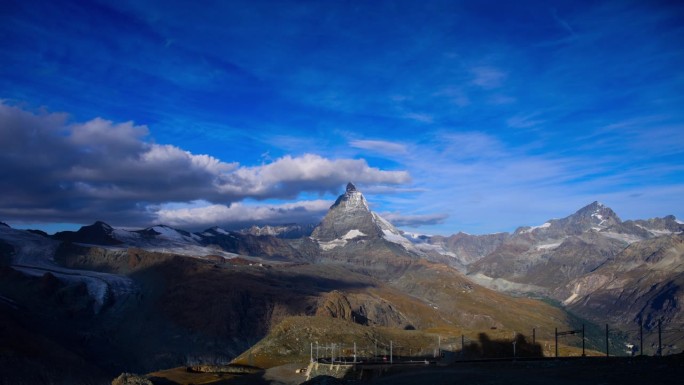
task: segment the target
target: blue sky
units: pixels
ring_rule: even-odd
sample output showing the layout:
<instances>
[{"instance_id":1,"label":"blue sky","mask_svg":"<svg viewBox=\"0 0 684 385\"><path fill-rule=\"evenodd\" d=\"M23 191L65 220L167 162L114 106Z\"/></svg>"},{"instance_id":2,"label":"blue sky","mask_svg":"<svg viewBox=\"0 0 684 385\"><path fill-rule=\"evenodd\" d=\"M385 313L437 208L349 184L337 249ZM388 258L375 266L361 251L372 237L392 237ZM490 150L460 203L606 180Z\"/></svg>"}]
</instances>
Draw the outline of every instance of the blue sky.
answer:
<instances>
[{"instance_id":1,"label":"blue sky","mask_svg":"<svg viewBox=\"0 0 684 385\"><path fill-rule=\"evenodd\" d=\"M569 214L598 199L626 219L658 217L672 214L684 220L684 6L676 1L258 1L177 2L173 1L21 1L3 1L0 17L0 169L0 220L15 226L58 230L102 219L117 226L145 226L161 222L182 228L240 227L251 223L316 222L349 180L354 181L376 210L403 229L424 233L450 234L461 231L477 234L511 230Z\"/></svg>"}]
</instances>

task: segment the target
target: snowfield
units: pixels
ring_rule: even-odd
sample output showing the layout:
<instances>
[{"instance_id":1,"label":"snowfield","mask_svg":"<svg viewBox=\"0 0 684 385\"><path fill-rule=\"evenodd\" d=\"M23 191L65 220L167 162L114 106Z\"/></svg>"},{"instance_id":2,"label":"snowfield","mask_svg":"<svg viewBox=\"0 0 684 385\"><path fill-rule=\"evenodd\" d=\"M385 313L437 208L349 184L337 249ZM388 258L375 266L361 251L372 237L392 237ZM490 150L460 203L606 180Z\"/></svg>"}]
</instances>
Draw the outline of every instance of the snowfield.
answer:
<instances>
[{"instance_id":1,"label":"snowfield","mask_svg":"<svg viewBox=\"0 0 684 385\"><path fill-rule=\"evenodd\" d=\"M348 231L345 235L341 237L328 242L319 242L319 246L324 250L328 251L337 247L342 247L347 244L348 241L356 238L366 236L366 234L361 231L357 229L353 229Z\"/></svg>"},{"instance_id":2,"label":"snowfield","mask_svg":"<svg viewBox=\"0 0 684 385\"><path fill-rule=\"evenodd\" d=\"M189 237L172 228L165 226L155 226L147 230L154 230L158 235L152 237L144 235L138 232L121 229L113 229L112 236L125 244L117 246L97 246L110 249L124 249L130 247L137 247L152 252L168 253L192 257L202 257L210 255L217 255L229 259L238 256L233 253L226 252L216 246L204 246L200 243L201 237L193 233ZM219 234L231 235L228 232L217 227L213 229ZM210 232L204 232L202 236L216 236Z\"/></svg>"},{"instance_id":3,"label":"snowfield","mask_svg":"<svg viewBox=\"0 0 684 385\"><path fill-rule=\"evenodd\" d=\"M58 279L69 282L83 282L86 286L89 294L95 301L93 310L97 313L110 296L118 297L135 293L139 291L137 286L132 279L121 275L91 271L70 269L58 265L53 259L55 251L60 242L21 230L0 227L0 238L14 247L16 251L15 255L10 266L14 269L30 276L41 276L48 272L52 273Z\"/></svg>"},{"instance_id":4,"label":"snowfield","mask_svg":"<svg viewBox=\"0 0 684 385\"><path fill-rule=\"evenodd\" d=\"M551 226L551 222L547 222L543 224L538 226L531 226L530 228L522 230L520 233L529 233L537 229L542 229L547 228Z\"/></svg>"}]
</instances>

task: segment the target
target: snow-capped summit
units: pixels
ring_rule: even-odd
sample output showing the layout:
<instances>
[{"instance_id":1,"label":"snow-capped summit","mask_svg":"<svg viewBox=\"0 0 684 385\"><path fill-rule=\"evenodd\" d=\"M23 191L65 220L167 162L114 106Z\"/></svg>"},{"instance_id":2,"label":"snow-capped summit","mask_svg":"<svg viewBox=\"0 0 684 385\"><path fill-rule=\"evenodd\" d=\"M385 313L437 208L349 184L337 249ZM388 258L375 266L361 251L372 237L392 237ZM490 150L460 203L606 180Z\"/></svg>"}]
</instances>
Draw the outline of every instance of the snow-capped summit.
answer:
<instances>
[{"instance_id":1,"label":"snow-capped summit","mask_svg":"<svg viewBox=\"0 0 684 385\"><path fill-rule=\"evenodd\" d=\"M345 210L357 210L369 211L367 203L363 195L356 187L353 183L349 182L346 187L345 193L338 198L331 208L331 210L336 207L339 207Z\"/></svg>"},{"instance_id":2,"label":"snow-capped summit","mask_svg":"<svg viewBox=\"0 0 684 385\"><path fill-rule=\"evenodd\" d=\"M316 240L323 249L328 250L345 245L352 240L373 239L383 239L390 242L402 245L406 249L412 249L412 243L397 229L388 221L377 214L369 210L366 199L351 181L346 187L345 193L339 196L322 221L313 231L311 237Z\"/></svg>"},{"instance_id":3,"label":"snow-capped summit","mask_svg":"<svg viewBox=\"0 0 684 385\"><path fill-rule=\"evenodd\" d=\"M561 219L552 219L539 226L529 226L518 228L513 235L521 235L526 234L533 235L540 239L555 238L560 239L570 235L579 235L586 232L593 231L602 231L622 225L622 221L612 209L600 202L594 200L594 202L580 209L571 215Z\"/></svg>"},{"instance_id":4,"label":"snow-capped summit","mask_svg":"<svg viewBox=\"0 0 684 385\"><path fill-rule=\"evenodd\" d=\"M560 221L566 221L563 224L576 230L582 231L593 230L599 231L622 223L621 219L617 215L612 209L597 201L596 201L579 210L574 214Z\"/></svg>"}]
</instances>

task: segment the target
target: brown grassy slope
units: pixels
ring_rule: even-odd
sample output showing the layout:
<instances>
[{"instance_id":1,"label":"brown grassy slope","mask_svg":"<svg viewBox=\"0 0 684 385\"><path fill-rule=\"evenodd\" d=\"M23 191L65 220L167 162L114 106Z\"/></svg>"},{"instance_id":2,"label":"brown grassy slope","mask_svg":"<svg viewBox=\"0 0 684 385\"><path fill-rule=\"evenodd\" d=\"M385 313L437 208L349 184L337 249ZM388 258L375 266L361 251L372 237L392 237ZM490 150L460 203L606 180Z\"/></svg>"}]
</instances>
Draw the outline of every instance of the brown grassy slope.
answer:
<instances>
[{"instance_id":1,"label":"brown grassy slope","mask_svg":"<svg viewBox=\"0 0 684 385\"><path fill-rule=\"evenodd\" d=\"M556 327L562 329L571 326L571 321L564 311L541 301L528 298L514 297L485 288L474 283L453 268L444 265L418 261L413 267L391 282L391 286L403 292L426 301L439 310L443 317L453 327L482 330L494 328L508 330L526 334L530 333L532 328L536 328L539 335L549 337Z\"/></svg>"},{"instance_id":2,"label":"brown grassy slope","mask_svg":"<svg viewBox=\"0 0 684 385\"><path fill-rule=\"evenodd\" d=\"M455 269L439 264L402 257L389 248L375 256L360 254L340 256L333 260L323 260L316 264L278 264L262 266L235 265L146 252L134 249L116 252L88 249L61 253L62 263L72 267L83 267L129 274L141 285L142 302L134 306L130 325L116 332L117 341L127 341L137 346L135 338L143 335L149 343L138 347L147 366L163 362L182 364L185 357L229 357L246 349L268 334L271 328L287 317L314 314L331 291L339 291L345 297L354 320L370 325L391 326L400 329L429 329L454 335L465 334L474 339L481 330L511 335L514 331L529 334L534 326L540 339L544 330L551 333L554 327L565 328L570 323L562 311L536 300L509 297L474 284ZM360 251L371 252L360 244Z\"/></svg>"},{"instance_id":3,"label":"brown grassy slope","mask_svg":"<svg viewBox=\"0 0 684 385\"><path fill-rule=\"evenodd\" d=\"M335 344L335 356L353 357L353 346L356 341L358 356L374 356L376 343L380 355L389 355L391 340L394 355L404 354L408 356L410 351L414 353L432 354L437 345L436 337L423 331L409 330L402 330L394 328L362 326L345 320L323 317L289 317L272 329L268 336L235 359L232 363L268 368L285 364L299 362L305 365L309 361L313 346L313 356L316 357L316 345L320 357L330 357L333 353L332 344Z\"/></svg>"}]
</instances>

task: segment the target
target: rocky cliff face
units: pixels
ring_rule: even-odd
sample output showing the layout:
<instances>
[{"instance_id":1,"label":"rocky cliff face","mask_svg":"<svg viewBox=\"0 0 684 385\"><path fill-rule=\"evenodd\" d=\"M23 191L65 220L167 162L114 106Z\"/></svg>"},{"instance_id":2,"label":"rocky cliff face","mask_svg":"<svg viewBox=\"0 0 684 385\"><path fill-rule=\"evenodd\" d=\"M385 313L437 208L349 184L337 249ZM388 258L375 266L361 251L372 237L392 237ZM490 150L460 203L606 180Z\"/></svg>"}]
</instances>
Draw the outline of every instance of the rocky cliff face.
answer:
<instances>
[{"instance_id":1,"label":"rocky cliff face","mask_svg":"<svg viewBox=\"0 0 684 385\"><path fill-rule=\"evenodd\" d=\"M316 316L321 316L341 319L351 321L353 318L353 314L350 302L344 294L336 290L330 292L322 298L316 312Z\"/></svg>"},{"instance_id":2,"label":"rocky cliff face","mask_svg":"<svg viewBox=\"0 0 684 385\"><path fill-rule=\"evenodd\" d=\"M632 244L596 269L575 279L556 290L556 296L565 296L564 303L581 313L591 314L598 310L597 316L606 317L606 312L619 321L629 321L636 316L641 316L645 319L653 318L641 313L649 308L643 301L657 297L663 288L677 286L669 303L663 302L661 307L666 313L670 313L681 305L677 298L681 296L679 288L684 278L684 235L670 235ZM629 317L624 316L637 309L636 313ZM604 298L606 303L600 304L598 298Z\"/></svg>"},{"instance_id":3,"label":"rocky cliff face","mask_svg":"<svg viewBox=\"0 0 684 385\"><path fill-rule=\"evenodd\" d=\"M557 288L554 293L555 297L562 298L565 306L575 313L594 321L603 323L608 322L617 327L632 331L631 337L635 342L638 322L643 321L645 333L656 331L659 320L667 331L663 336L664 343L669 347L666 352L675 353L682 350L680 325L684 322L684 235L668 235L635 243L629 246L598 268Z\"/></svg>"}]
</instances>

